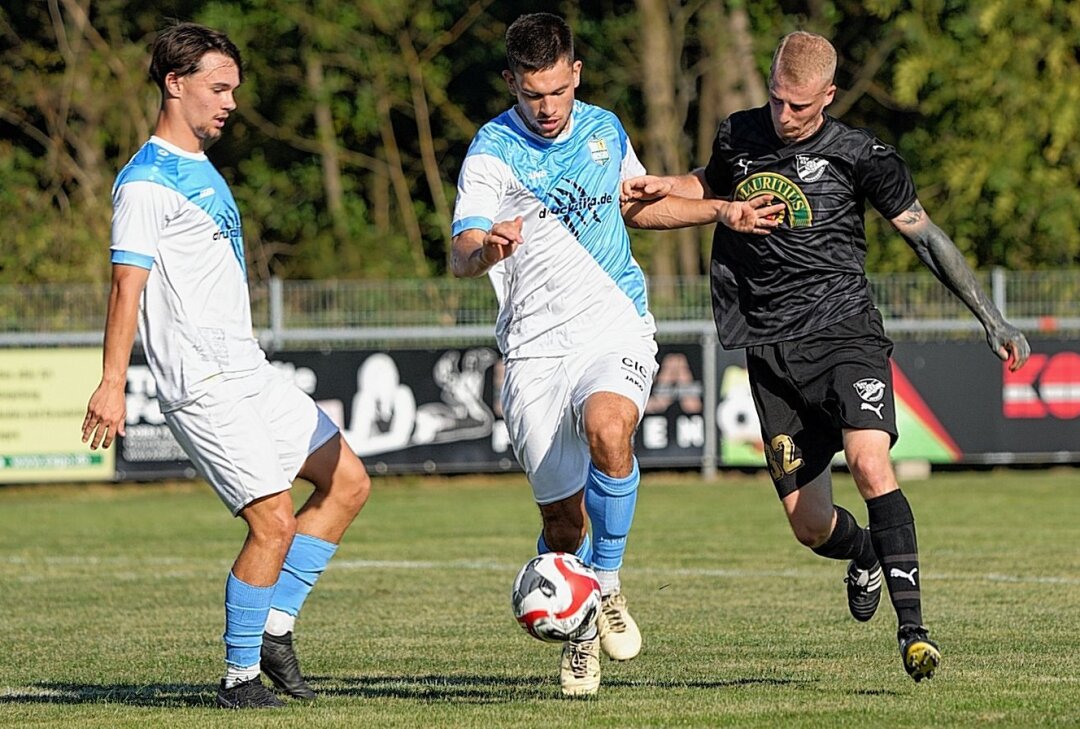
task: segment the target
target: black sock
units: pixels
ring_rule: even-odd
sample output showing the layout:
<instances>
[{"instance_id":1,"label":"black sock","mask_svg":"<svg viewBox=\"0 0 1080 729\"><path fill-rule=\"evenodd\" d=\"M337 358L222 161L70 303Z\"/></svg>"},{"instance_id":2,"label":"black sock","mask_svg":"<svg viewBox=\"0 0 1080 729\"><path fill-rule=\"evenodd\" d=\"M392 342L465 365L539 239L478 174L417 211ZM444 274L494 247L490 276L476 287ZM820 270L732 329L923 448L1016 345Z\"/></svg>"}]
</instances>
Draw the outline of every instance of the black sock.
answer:
<instances>
[{"instance_id":1,"label":"black sock","mask_svg":"<svg viewBox=\"0 0 1080 729\"><path fill-rule=\"evenodd\" d=\"M836 516L836 524L827 541L821 545L812 549L815 553L827 558L841 560L854 560L859 569L870 570L877 562L870 536L867 531L859 526L854 516L842 507L834 505Z\"/></svg>"},{"instance_id":2,"label":"black sock","mask_svg":"<svg viewBox=\"0 0 1080 729\"><path fill-rule=\"evenodd\" d=\"M907 499L899 489L867 501L870 531L874 549L881 562L892 603L897 614L899 624L922 625L919 565L914 519Z\"/></svg>"}]
</instances>

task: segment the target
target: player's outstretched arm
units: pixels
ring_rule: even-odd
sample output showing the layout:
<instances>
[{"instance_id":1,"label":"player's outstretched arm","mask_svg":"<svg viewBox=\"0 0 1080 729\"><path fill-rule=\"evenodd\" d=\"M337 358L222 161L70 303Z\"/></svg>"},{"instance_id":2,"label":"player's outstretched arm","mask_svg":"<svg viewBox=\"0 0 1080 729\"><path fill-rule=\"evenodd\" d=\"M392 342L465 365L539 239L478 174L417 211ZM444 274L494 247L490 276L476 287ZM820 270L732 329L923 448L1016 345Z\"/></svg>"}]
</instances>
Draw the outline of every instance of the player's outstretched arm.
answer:
<instances>
[{"instance_id":1,"label":"player's outstretched arm","mask_svg":"<svg viewBox=\"0 0 1080 729\"><path fill-rule=\"evenodd\" d=\"M704 178L704 169L697 169L685 175L677 176L661 176L645 175L622 180L620 192L620 202L649 201L672 195L683 198L700 200L714 196Z\"/></svg>"},{"instance_id":2,"label":"player's outstretched arm","mask_svg":"<svg viewBox=\"0 0 1080 729\"><path fill-rule=\"evenodd\" d=\"M984 289L980 286L973 272L949 236L932 221L917 199L907 210L891 220L892 225L904 238L923 262L945 286L962 300L984 327L989 345L999 358L1010 363L1010 370L1015 371L1025 363L1030 354L1030 347L1023 333L1005 320Z\"/></svg>"},{"instance_id":3,"label":"player's outstretched arm","mask_svg":"<svg viewBox=\"0 0 1080 729\"><path fill-rule=\"evenodd\" d=\"M730 201L717 198L706 181L703 169L699 168L686 175L670 177L642 176L623 180L620 197L623 219L629 227L658 230L667 230L716 223L721 223L737 232L767 235L779 225L779 215L784 209L783 204L771 204L772 195L761 196L751 201Z\"/></svg>"},{"instance_id":4,"label":"player's outstretched arm","mask_svg":"<svg viewBox=\"0 0 1080 729\"><path fill-rule=\"evenodd\" d=\"M730 201L713 198L701 199L687 199L672 194L655 200L623 203L622 214L628 227L657 230L667 230L716 223L720 223L738 232L768 236L780 223L779 215L784 209L784 203L772 204L772 195L765 195L746 201Z\"/></svg>"},{"instance_id":5,"label":"player's outstretched arm","mask_svg":"<svg viewBox=\"0 0 1080 729\"><path fill-rule=\"evenodd\" d=\"M490 231L472 228L464 230L453 238L450 264L452 273L458 277L476 277L482 275L492 266L511 255L524 241L522 234L523 218L519 216L511 221L501 221L494 224Z\"/></svg>"},{"instance_id":6,"label":"player's outstretched arm","mask_svg":"<svg viewBox=\"0 0 1080 729\"><path fill-rule=\"evenodd\" d=\"M139 300L150 273L148 269L129 265L113 264L112 281L105 328L102 379L90 398L82 427L82 442L89 442L91 449L108 448L117 434L125 435L126 405L125 391L128 365L136 331Z\"/></svg>"}]
</instances>

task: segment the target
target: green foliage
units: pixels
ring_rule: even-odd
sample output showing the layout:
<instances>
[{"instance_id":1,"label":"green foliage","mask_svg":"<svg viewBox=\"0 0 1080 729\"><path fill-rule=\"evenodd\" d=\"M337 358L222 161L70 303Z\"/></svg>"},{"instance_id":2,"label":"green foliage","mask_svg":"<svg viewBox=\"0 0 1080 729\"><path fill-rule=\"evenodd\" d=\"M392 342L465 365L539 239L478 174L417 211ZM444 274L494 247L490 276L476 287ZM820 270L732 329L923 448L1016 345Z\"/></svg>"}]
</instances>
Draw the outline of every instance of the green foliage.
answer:
<instances>
[{"instance_id":1,"label":"green foliage","mask_svg":"<svg viewBox=\"0 0 1080 729\"><path fill-rule=\"evenodd\" d=\"M915 167L924 205L970 257L981 265L1046 268L1074 265L1080 256L1080 186L1080 150L1075 143L1080 122L1080 7L1066 0L1045 0L1021 4L1004 0L983 3L925 2L897 14L892 21L904 33L905 43L893 70L896 99L920 111L921 123L902 138L900 148Z\"/></svg>"},{"instance_id":2,"label":"green foliage","mask_svg":"<svg viewBox=\"0 0 1080 729\"><path fill-rule=\"evenodd\" d=\"M148 43L171 18L204 22L226 30L243 50L247 69L238 109L222 142L210 151L242 206L252 278L380 278L440 275L445 272L455 179L475 129L513 102L501 78L504 28L523 11L554 10L571 20L585 67L580 97L618 112L640 151L648 134L640 80L649 72L649 59L641 57L637 5L615 1L539 3L526 0L315 0L172 0L164 6L144 0L60 1L0 8L0 175L0 215L7 223L0 253L0 282L102 281L108 278L109 191L114 175L152 130L160 98L146 76ZM828 0L821 2L728 0L707 10L722 18L744 8L752 37L752 66L765 76L776 40L791 29L808 28L832 37L840 52L838 104L845 122L872 129L908 159L927 209L977 267L1060 268L1080 260L1080 4L1066 0L972 2L968 0ZM703 3L670 5L680 72L678 104L685 104L686 128L671 143L696 166L708 161L696 129L704 77L719 72L701 30ZM869 267L877 271L904 271L920 265L884 220L868 216ZM670 254L670 237L634 233L637 255L650 272L654 256Z\"/></svg>"}]
</instances>

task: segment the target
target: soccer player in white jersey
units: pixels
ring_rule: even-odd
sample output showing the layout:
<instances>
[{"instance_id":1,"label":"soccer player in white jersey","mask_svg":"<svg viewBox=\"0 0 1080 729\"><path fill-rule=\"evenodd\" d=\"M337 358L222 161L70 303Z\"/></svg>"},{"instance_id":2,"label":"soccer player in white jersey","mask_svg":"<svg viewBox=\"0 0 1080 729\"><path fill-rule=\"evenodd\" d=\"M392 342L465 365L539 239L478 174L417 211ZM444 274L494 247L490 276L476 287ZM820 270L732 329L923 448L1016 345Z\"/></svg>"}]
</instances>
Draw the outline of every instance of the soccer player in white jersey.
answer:
<instances>
[{"instance_id":1,"label":"soccer player in white jersey","mask_svg":"<svg viewBox=\"0 0 1080 729\"><path fill-rule=\"evenodd\" d=\"M362 464L313 400L271 366L253 335L240 216L228 186L204 153L219 137L236 104L233 95L242 78L240 51L223 33L185 22L164 30L153 44L150 74L164 97L154 134L121 171L113 188L112 281L105 332L102 380L89 401L82 431L91 448L108 447L117 434L124 436L126 372L137 326L167 424L193 463L231 511L245 520L249 533L225 583L225 671L215 701L224 708L270 708L285 704L259 680L260 668L283 693L304 700L316 695L302 677L292 645L292 630L302 604L369 494L370 480ZM294 516L289 488L298 475L314 484L313 494Z\"/></svg>"},{"instance_id":2,"label":"soccer player in white jersey","mask_svg":"<svg viewBox=\"0 0 1080 729\"><path fill-rule=\"evenodd\" d=\"M502 73L517 104L482 127L473 141L460 172L453 225L452 270L456 276L473 277L489 272L500 304L496 335L507 366L502 395L506 422L515 453L531 484L543 521L537 550L574 552L596 570L604 596L596 630L564 646L560 671L561 692L572 697L596 694L600 680L600 650L615 660L629 660L639 654L642 638L622 596L619 573L634 513L640 476L632 444L657 369L654 321L648 310L644 274L633 258L623 215L633 212L642 227L650 227L646 202L620 207L620 182L644 172L619 119L610 112L574 99L583 63L575 59L571 29L556 15L538 13L519 17L506 31L507 70ZM766 233L773 225L766 217L779 211L762 198L750 203L708 202L711 218L746 232Z\"/></svg>"}]
</instances>

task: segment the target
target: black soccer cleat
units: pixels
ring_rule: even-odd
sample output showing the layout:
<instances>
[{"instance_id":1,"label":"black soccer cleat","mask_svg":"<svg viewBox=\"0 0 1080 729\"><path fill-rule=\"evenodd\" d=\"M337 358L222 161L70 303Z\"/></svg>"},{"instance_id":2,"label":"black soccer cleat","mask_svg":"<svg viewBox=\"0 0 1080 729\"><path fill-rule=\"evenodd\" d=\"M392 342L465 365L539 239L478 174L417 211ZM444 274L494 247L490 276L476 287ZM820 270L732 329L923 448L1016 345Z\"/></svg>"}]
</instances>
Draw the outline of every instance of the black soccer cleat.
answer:
<instances>
[{"instance_id":1,"label":"black soccer cleat","mask_svg":"<svg viewBox=\"0 0 1080 729\"><path fill-rule=\"evenodd\" d=\"M276 687L294 698L310 700L318 696L302 677L292 643L292 631L280 636L274 636L264 632L261 653L261 669Z\"/></svg>"},{"instance_id":2,"label":"black soccer cleat","mask_svg":"<svg viewBox=\"0 0 1080 729\"><path fill-rule=\"evenodd\" d=\"M232 709L280 708L285 706L284 702L262 683L257 675L255 678L236 684L230 688L225 688L225 680L221 681L216 696L216 703L218 707Z\"/></svg>"},{"instance_id":3,"label":"black soccer cleat","mask_svg":"<svg viewBox=\"0 0 1080 729\"><path fill-rule=\"evenodd\" d=\"M917 682L926 679L932 678L941 660L941 653L936 643L929 639L927 630L924 626L909 624L901 625L898 634L899 648L905 669L910 676Z\"/></svg>"},{"instance_id":4,"label":"black soccer cleat","mask_svg":"<svg viewBox=\"0 0 1080 729\"><path fill-rule=\"evenodd\" d=\"M880 564L876 563L870 570L862 570L852 560L848 565L847 572L844 581L847 586L847 595L849 611L856 620L862 622L869 621L874 615L879 605L883 578Z\"/></svg>"}]
</instances>

